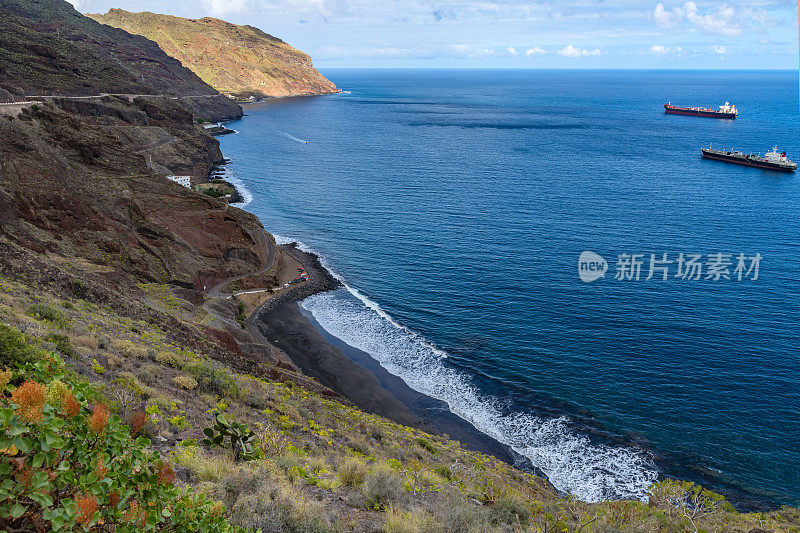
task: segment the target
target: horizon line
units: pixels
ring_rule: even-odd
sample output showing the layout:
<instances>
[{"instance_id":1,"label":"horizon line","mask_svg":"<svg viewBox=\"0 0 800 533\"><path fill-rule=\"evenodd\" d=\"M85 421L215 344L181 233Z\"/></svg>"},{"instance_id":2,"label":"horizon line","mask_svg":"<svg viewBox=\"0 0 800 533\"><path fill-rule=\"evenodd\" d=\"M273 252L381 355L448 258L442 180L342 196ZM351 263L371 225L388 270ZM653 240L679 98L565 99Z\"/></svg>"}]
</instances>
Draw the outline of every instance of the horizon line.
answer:
<instances>
[{"instance_id":1,"label":"horizon line","mask_svg":"<svg viewBox=\"0 0 800 533\"><path fill-rule=\"evenodd\" d=\"M799 73L800 69L762 68L712 68L696 67L674 68L646 67L521 67L487 66L464 67L458 66L373 66L314 66L318 69L339 69L362 70L512 70L523 71L562 70L585 71L689 71L742 72L786 72Z\"/></svg>"}]
</instances>

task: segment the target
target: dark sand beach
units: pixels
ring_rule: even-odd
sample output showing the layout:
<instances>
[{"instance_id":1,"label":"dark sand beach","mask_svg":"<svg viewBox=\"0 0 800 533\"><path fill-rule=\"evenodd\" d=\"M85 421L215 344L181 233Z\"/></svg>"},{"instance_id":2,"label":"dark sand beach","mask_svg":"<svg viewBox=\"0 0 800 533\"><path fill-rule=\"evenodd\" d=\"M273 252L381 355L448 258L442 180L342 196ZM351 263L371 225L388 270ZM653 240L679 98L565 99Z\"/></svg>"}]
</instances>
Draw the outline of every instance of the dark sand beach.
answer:
<instances>
[{"instance_id":1,"label":"dark sand beach","mask_svg":"<svg viewBox=\"0 0 800 533\"><path fill-rule=\"evenodd\" d=\"M463 443L466 448L492 455L505 462L543 476L530 462L507 446L479 431L469 423L451 412L446 403L413 390L400 378L391 374L368 354L343 342L323 329L310 313L297 304L300 300L319 292L336 289L342 285L321 265L316 255L301 251L292 245L284 245L283 249L303 264L309 274L309 280L274 297L258 308L248 321L270 342L282 350L304 372L365 411L387 417L399 423L437 434L444 434Z\"/></svg>"}]
</instances>

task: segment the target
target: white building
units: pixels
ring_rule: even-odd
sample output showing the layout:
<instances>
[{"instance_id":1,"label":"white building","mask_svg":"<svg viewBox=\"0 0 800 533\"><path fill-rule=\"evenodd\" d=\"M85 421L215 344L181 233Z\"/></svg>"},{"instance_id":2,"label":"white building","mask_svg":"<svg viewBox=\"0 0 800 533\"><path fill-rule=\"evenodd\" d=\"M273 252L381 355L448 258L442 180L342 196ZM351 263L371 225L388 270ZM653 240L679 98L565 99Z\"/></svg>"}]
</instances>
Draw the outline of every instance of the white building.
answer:
<instances>
[{"instance_id":1,"label":"white building","mask_svg":"<svg viewBox=\"0 0 800 533\"><path fill-rule=\"evenodd\" d=\"M191 188L190 176L182 176L168 175L167 179L177 183L187 188Z\"/></svg>"}]
</instances>

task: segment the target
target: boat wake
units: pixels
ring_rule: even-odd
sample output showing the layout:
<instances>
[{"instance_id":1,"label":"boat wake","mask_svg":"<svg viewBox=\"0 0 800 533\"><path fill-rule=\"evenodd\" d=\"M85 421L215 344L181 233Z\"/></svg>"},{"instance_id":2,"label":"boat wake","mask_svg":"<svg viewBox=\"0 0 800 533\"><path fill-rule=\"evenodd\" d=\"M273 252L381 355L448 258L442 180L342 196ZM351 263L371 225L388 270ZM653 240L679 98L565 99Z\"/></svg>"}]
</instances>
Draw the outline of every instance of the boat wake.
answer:
<instances>
[{"instance_id":1,"label":"boat wake","mask_svg":"<svg viewBox=\"0 0 800 533\"><path fill-rule=\"evenodd\" d=\"M400 377L413 389L447 403L451 411L483 432L528 458L532 464L542 470L557 489L569 493L586 502L620 499L647 499L649 486L658 478L658 470L646 451L634 447L593 443L574 429L567 417L544 417L524 412L509 412L504 401L480 391L467 374L452 367L447 361L447 354L423 337L400 324L376 303L349 285L325 263L320 255L320 262L342 283L344 288L311 296L300 303L326 331L350 345L368 353L391 373ZM275 235L278 244L296 242L291 239ZM319 255L313 250L298 242L298 249Z\"/></svg>"},{"instance_id":2,"label":"boat wake","mask_svg":"<svg viewBox=\"0 0 800 533\"><path fill-rule=\"evenodd\" d=\"M301 139L286 132L281 131L276 129L276 132L293 141L305 144L309 144L310 143L306 140Z\"/></svg>"}]
</instances>

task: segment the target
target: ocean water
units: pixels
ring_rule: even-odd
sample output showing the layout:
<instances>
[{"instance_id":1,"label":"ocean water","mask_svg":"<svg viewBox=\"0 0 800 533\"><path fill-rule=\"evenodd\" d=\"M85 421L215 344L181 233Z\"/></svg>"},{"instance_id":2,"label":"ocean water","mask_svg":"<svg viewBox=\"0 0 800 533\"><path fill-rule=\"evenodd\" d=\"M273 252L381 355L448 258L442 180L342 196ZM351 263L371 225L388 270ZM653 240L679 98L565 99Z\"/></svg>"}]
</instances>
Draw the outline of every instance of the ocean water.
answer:
<instances>
[{"instance_id":1,"label":"ocean water","mask_svg":"<svg viewBox=\"0 0 800 533\"><path fill-rule=\"evenodd\" d=\"M220 139L232 174L249 191L247 209L258 215L269 231L318 252L347 288L311 297L302 303L328 332L367 352L416 390L447 401L452 411L529 458L559 488L590 502L610 498L645 498L649 484L664 474L694 480L723 492L745 507L800 502L800 285L800 176L701 160L699 148L710 145L763 153L776 144L800 161L800 128L796 72L504 71L334 70L325 72L345 93L333 96L279 100L247 106L245 118L232 124L239 133ZM659 271L647 281L650 254L676 262L680 252L700 254L708 269L709 254L732 254L729 279L681 279L673 262L666 282ZM738 105L740 118L729 121L663 115L663 103L716 106L727 100ZM607 260L606 276L586 284L578 276L578 257L591 250ZM641 279L615 279L621 254L643 254ZM735 279L738 254L761 257L758 279Z\"/></svg>"}]
</instances>

